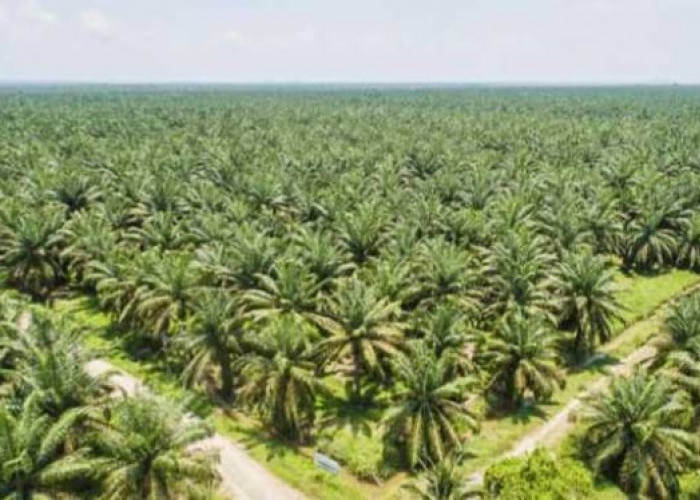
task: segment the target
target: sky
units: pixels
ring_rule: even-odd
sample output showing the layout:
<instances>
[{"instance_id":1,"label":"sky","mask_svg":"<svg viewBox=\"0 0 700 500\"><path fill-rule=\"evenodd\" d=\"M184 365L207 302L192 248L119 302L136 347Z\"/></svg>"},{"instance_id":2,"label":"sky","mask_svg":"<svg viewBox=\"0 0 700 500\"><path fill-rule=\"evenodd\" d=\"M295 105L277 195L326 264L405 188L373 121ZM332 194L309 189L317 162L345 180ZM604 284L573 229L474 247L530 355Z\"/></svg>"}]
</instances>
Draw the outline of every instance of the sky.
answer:
<instances>
[{"instance_id":1,"label":"sky","mask_svg":"<svg viewBox=\"0 0 700 500\"><path fill-rule=\"evenodd\" d=\"M132 82L136 83L189 82L279 83L283 82L464 83L700 83L700 0L0 0L0 81Z\"/></svg>"}]
</instances>

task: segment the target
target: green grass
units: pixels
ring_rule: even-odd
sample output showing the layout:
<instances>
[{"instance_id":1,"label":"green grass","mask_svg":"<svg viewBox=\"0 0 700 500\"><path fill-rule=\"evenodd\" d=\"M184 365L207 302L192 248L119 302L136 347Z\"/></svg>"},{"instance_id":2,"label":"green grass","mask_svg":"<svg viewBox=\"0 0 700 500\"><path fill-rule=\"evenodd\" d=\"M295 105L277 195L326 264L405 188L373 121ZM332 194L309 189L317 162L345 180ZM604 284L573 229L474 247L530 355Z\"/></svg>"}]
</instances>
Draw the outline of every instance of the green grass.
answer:
<instances>
[{"instance_id":1,"label":"green grass","mask_svg":"<svg viewBox=\"0 0 700 500\"><path fill-rule=\"evenodd\" d=\"M626 309L622 315L626 326L627 325L646 317L662 304L686 288L700 281L698 274L685 270L672 270L662 274L643 275L618 273L615 281L620 290L619 295L620 302ZM622 329L624 325L619 325L617 329Z\"/></svg>"}]
</instances>

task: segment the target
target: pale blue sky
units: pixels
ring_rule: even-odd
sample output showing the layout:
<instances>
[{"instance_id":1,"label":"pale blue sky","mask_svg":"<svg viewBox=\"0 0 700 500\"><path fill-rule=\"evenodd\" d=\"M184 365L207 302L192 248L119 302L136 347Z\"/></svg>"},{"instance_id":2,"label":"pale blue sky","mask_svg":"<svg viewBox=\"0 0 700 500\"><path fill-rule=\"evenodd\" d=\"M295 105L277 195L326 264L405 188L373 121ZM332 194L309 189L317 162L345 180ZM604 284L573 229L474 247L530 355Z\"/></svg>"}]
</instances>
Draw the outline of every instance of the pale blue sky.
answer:
<instances>
[{"instance_id":1,"label":"pale blue sky","mask_svg":"<svg viewBox=\"0 0 700 500\"><path fill-rule=\"evenodd\" d=\"M95 0L0 0L0 80L155 82L182 81L257 82L550 82L555 83L700 82L700 0Z\"/></svg>"}]
</instances>

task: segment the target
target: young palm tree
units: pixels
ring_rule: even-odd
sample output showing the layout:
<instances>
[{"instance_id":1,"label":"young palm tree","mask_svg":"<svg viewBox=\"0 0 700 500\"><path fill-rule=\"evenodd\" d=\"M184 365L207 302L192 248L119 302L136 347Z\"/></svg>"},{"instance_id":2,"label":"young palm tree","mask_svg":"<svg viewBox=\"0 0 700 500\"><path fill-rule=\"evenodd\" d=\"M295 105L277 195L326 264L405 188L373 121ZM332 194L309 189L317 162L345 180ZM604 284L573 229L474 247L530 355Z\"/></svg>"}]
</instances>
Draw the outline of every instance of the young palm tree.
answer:
<instances>
[{"instance_id":1,"label":"young palm tree","mask_svg":"<svg viewBox=\"0 0 700 500\"><path fill-rule=\"evenodd\" d=\"M240 340L246 320L244 309L231 293L218 289L203 291L194 301L192 317L185 334L179 341L190 359L182 375L188 385L206 380L212 364L218 366L218 374L221 380L221 394L226 401L232 401L235 379L234 362L236 356L242 354Z\"/></svg>"},{"instance_id":2,"label":"young palm tree","mask_svg":"<svg viewBox=\"0 0 700 500\"><path fill-rule=\"evenodd\" d=\"M348 368L341 368L341 371L348 371L352 381L352 398L358 401L362 399L362 377L371 374L384 374L386 367L384 362L399 352L403 342L403 324L397 321L399 310L398 304L377 298L372 288L368 287L355 278L350 278L342 283L336 294L331 298L327 314L323 317L317 314L313 319L321 329L330 336L318 343L317 350L323 364L349 362Z\"/></svg>"},{"instance_id":3,"label":"young palm tree","mask_svg":"<svg viewBox=\"0 0 700 500\"><path fill-rule=\"evenodd\" d=\"M400 356L395 364L398 391L395 402L385 415L387 438L397 438L406 462L411 468L416 467L423 459L438 463L452 450L462 445L464 441L463 428L473 431L478 429L477 417L468 408L466 404L470 391L474 389L476 384L474 379L467 377L455 377L451 375L448 365L444 359L437 359L427 347L419 344L413 348L407 357Z\"/></svg>"},{"instance_id":4,"label":"young palm tree","mask_svg":"<svg viewBox=\"0 0 700 500\"><path fill-rule=\"evenodd\" d=\"M94 470L91 463L85 457L85 449L66 449L65 442L72 429L86 418L85 409L76 409L63 413L56 421L41 411L36 395L29 395L17 411L11 410L4 404L0 404L0 497L9 499L56 498L63 494L70 493L70 485L73 480L88 480L94 478Z\"/></svg>"},{"instance_id":5,"label":"young palm tree","mask_svg":"<svg viewBox=\"0 0 700 500\"><path fill-rule=\"evenodd\" d=\"M218 474L216 470L217 456L190 449L191 445L210 435L212 431L200 421L190 418L183 418L181 413L166 402L157 398L140 396L120 400L109 409L109 421L99 426L90 441L93 454L99 458L103 481L103 498L116 500L127 498L175 500L181 498L206 498L213 492L218 481Z\"/></svg>"},{"instance_id":6,"label":"young palm tree","mask_svg":"<svg viewBox=\"0 0 700 500\"><path fill-rule=\"evenodd\" d=\"M558 366L558 356L556 346L556 337L550 328L545 325L541 318L525 316L518 314L503 319L494 333L484 336L477 354L478 359L492 375L486 388L506 399L509 409L516 409L521 405L527 391L531 392L537 402L549 399L557 386L563 387L565 382L564 376Z\"/></svg>"},{"instance_id":7,"label":"young palm tree","mask_svg":"<svg viewBox=\"0 0 700 500\"><path fill-rule=\"evenodd\" d=\"M249 335L247 341L252 351L241 359L242 372L245 381L239 392L242 401L259 412L267 424L271 426L276 433L293 440L306 439L314 421L316 394L324 391L323 383L315 376L315 367L312 361L312 347L309 332L299 320L293 316L286 315L281 317L260 332Z\"/></svg>"},{"instance_id":8,"label":"young palm tree","mask_svg":"<svg viewBox=\"0 0 700 500\"><path fill-rule=\"evenodd\" d=\"M679 492L678 474L698 463L698 438L686 428L690 406L681 393L674 391L670 381L663 377L649 374L641 370L626 378L615 378L606 392L589 397L584 417L588 425L585 441L595 467L619 483L624 491L633 495L649 495L656 498L674 498Z\"/></svg>"},{"instance_id":9,"label":"young palm tree","mask_svg":"<svg viewBox=\"0 0 700 500\"><path fill-rule=\"evenodd\" d=\"M440 461L431 464L421 477L403 486L411 496L421 500L465 500L469 498L481 498L480 494L474 487L469 485L461 466L464 459L464 453L460 451L452 451Z\"/></svg>"},{"instance_id":10,"label":"young palm tree","mask_svg":"<svg viewBox=\"0 0 700 500\"><path fill-rule=\"evenodd\" d=\"M612 337L613 320L621 320L620 314L622 307L617 298L614 280L614 270L608 267L604 258L586 252L581 254L570 254L559 266L553 279L554 294L559 298L560 325L573 327L575 333L573 350L577 353L590 352L597 342L604 343Z\"/></svg>"}]
</instances>

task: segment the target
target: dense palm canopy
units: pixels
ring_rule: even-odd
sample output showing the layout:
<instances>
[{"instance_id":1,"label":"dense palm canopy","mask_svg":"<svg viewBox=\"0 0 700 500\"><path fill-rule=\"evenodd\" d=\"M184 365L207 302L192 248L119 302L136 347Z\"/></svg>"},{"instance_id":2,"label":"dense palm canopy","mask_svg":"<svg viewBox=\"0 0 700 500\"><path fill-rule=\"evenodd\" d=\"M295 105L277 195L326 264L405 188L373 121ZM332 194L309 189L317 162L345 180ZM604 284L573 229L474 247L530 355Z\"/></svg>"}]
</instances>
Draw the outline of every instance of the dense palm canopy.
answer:
<instances>
[{"instance_id":1,"label":"dense palm canopy","mask_svg":"<svg viewBox=\"0 0 700 500\"><path fill-rule=\"evenodd\" d=\"M425 430L382 442L382 453L402 452L407 466L441 455L467 438L475 422L463 412L464 397L514 413L524 403L541 404L554 394L573 352L589 355L611 339L622 309L615 273L658 275L673 267L698 269L700 196L700 126L696 91L682 88L569 90L439 89L402 91L301 89L132 92L117 88L67 91L3 89L0 122L0 281L61 312L65 297L105 313L110 341L195 390L212 392L230 408L261 417L273 432L298 441L317 438L316 409L324 408L324 422L354 415L375 433L389 404L391 421L430 425L407 411L413 401L425 401L438 435ZM52 422L68 411L106 409L103 381L88 378L80 367L86 356L66 343L43 345L38 323L23 337L11 306L0 326L0 398L19 408L30 395ZM690 393L690 405L700 402L695 305L678 305L661 331L658 367L677 389ZM68 441L90 460L97 457L83 437L91 424L83 421ZM151 476L148 494L162 495L157 474ZM416 359L416 343L432 364Z\"/></svg>"}]
</instances>

